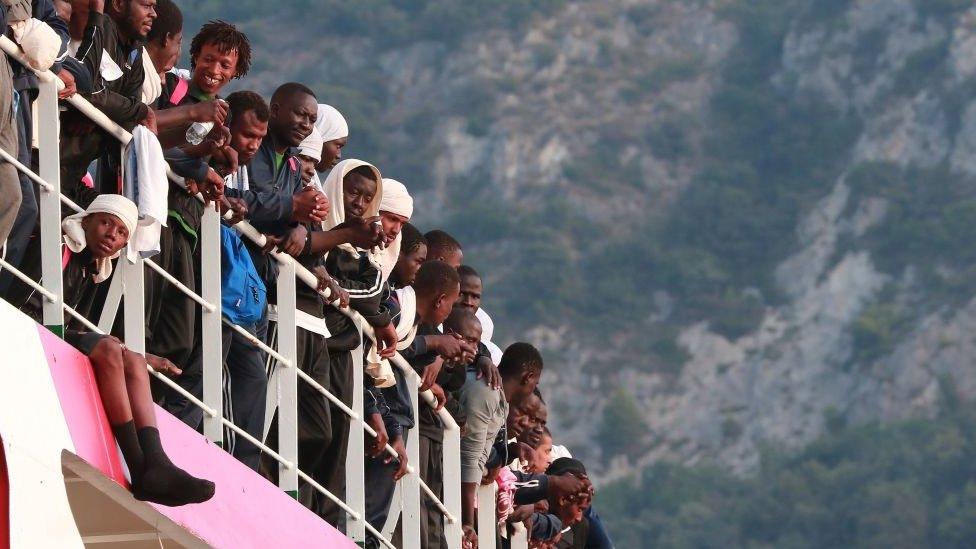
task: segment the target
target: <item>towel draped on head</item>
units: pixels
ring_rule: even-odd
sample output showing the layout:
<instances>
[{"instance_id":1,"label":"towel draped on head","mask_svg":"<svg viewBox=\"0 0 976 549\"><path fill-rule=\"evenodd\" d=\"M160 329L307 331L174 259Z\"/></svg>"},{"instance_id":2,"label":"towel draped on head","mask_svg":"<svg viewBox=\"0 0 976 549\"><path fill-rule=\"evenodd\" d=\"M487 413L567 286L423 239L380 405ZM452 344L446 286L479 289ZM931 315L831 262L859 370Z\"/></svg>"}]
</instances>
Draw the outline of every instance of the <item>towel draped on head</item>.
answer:
<instances>
[{"instance_id":1,"label":"towel draped on head","mask_svg":"<svg viewBox=\"0 0 976 549\"><path fill-rule=\"evenodd\" d=\"M347 122L341 113L332 106L324 104L318 104L317 117L315 124L315 129L317 129L324 143L338 139L348 137L349 132Z\"/></svg>"},{"instance_id":2,"label":"towel draped on head","mask_svg":"<svg viewBox=\"0 0 976 549\"><path fill-rule=\"evenodd\" d=\"M376 167L364 161L355 159L347 159L338 164L329 172L323 185L323 191L331 204L327 218L322 223L323 230L330 230L345 221L343 184L344 178L349 172L362 166L368 166L374 174L377 182L377 190L375 196L366 209L364 217L368 218L378 216L383 193L382 176ZM350 244L346 243L339 246L341 248L353 254L358 257L359 252Z\"/></svg>"},{"instance_id":3,"label":"towel draped on head","mask_svg":"<svg viewBox=\"0 0 976 549\"><path fill-rule=\"evenodd\" d=\"M119 218L127 228L130 237L134 234L138 221L138 208L132 201L122 195L110 194L103 194L96 197L84 212L72 215L64 219L62 223L65 244L72 252L79 253L87 247L85 232L81 221L90 214L99 213L110 213ZM96 260L97 271L93 278L96 284L105 280L112 274L112 265L111 260L118 256L119 252L110 257Z\"/></svg>"},{"instance_id":4,"label":"towel draped on head","mask_svg":"<svg viewBox=\"0 0 976 549\"><path fill-rule=\"evenodd\" d=\"M394 179L383 178L383 193L379 208L380 212L388 212L405 217L409 220L412 216L413 210L413 200L404 184ZM388 280L398 260L402 242L402 234L398 234L394 240L386 247L375 255L381 269L383 281Z\"/></svg>"},{"instance_id":5,"label":"towel draped on head","mask_svg":"<svg viewBox=\"0 0 976 549\"><path fill-rule=\"evenodd\" d=\"M321 160L321 153L324 142L320 133L314 126L311 132L300 144L298 154L304 156L311 158L318 162Z\"/></svg>"}]
</instances>

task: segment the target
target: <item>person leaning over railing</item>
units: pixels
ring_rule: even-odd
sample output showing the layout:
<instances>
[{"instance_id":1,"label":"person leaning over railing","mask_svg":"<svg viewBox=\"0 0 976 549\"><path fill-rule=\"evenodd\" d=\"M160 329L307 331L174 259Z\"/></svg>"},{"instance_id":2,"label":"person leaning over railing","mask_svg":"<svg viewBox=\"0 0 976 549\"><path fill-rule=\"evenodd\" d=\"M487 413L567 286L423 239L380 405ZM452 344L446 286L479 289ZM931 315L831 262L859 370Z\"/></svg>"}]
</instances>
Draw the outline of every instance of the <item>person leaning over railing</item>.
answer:
<instances>
[{"instance_id":1,"label":"person leaning over railing","mask_svg":"<svg viewBox=\"0 0 976 549\"><path fill-rule=\"evenodd\" d=\"M93 77L92 93L82 95L111 120L128 131L139 123L155 131L155 119L149 106L142 102L141 90L144 76L141 46L156 17L152 3L135 0L92 0L84 37L76 55ZM64 194L84 208L100 193L119 193L120 146L118 140L100 129L83 114L70 108L62 114L61 157L61 187ZM92 190L84 186L81 181L90 163L100 157L99 178Z\"/></svg>"},{"instance_id":2,"label":"person leaning over railing","mask_svg":"<svg viewBox=\"0 0 976 549\"><path fill-rule=\"evenodd\" d=\"M6 55L0 52L0 148L15 156L18 143L16 120L14 112L12 73L10 63ZM20 206L22 196L17 169L11 164L0 158L0 246L4 245L12 228ZM8 5L4 2L0 2L0 27L5 35L7 29Z\"/></svg>"},{"instance_id":3,"label":"person leaning over railing","mask_svg":"<svg viewBox=\"0 0 976 549\"><path fill-rule=\"evenodd\" d=\"M144 356L128 350L117 338L84 330L69 323L64 334L66 340L89 357L103 406L130 473L133 495L138 499L170 506L176 506L206 501L214 495L215 483L194 477L172 464L162 447L149 386L147 362L157 371L169 375L177 375L181 372L171 362L150 354ZM83 314L91 307L94 286L108 279L112 270L112 259L118 256L136 228L138 213L135 204L121 195L102 195L95 198L85 212L70 216L62 222L65 246L73 253L62 273L64 303ZM11 301L41 323L41 295L26 291Z\"/></svg>"},{"instance_id":4,"label":"person leaning over railing","mask_svg":"<svg viewBox=\"0 0 976 549\"><path fill-rule=\"evenodd\" d=\"M65 85L61 97L67 97L75 92L74 77L67 64L61 65L67 58L68 31L65 22L60 19L51 0L1 0L10 5L10 36L19 44L32 67L26 67L17 62L12 63L14 95L18 142L15 148L7 148L24 166L32 166L32 105L39 92L38 80L31 68L48 69L60 76ZM22 197L15 222L7 240L5 260L16 267L20 267L38 220L39 206L34 184L26 174L20 173L20 193ZM14 278L10 272L0 273L0 294L5 293ZM79 69L80 64L75 63L74 69Z\"/></svg>"},{"instance_id":5,"label":"person leaning over railing","mask_svg":"<svg viewBox=\"0 0 976 549\"><path fill-rule=\"evenodd\" d=\"M166 74L155 108L157 123L162 120L179 138L174 140L171 130L169 142L179 141L181 145L166 149L166 158L173 172L187 179L187 189L170 180L168 191L168 225L161 230L160 253L156 260L157 264L187 287L199 292L200 286L197 276L200 263L199 235L204 207L195 195L198 191L208 198L222 200L223 177L209 163L212 155L235 159L237 154L229 153L228 132L222 125L226 114L226 104L219 100L218 93L230 79L246 73L250 63L250 47L247 37L230 24L208 23L193 39L191 63L193 70L189 82L171 73ZM184 367L184 375L176 380L179 385L199 398L202 393L202 343L198 335L196 302L153 270L146 272L146 349L168 358ZM169 387L158 387L162 407L196 429L203 420L203 413L187 399ZM185 129L198 109L210 114L203 118L217 124L208 138L196 146L185 142ZM209 85L209 77L203 75L216 63L223 69L219 85ZM160 135L168 133L161 126ZM227 172L237 167L227 166Z\"/></svg>"}]
</instances>

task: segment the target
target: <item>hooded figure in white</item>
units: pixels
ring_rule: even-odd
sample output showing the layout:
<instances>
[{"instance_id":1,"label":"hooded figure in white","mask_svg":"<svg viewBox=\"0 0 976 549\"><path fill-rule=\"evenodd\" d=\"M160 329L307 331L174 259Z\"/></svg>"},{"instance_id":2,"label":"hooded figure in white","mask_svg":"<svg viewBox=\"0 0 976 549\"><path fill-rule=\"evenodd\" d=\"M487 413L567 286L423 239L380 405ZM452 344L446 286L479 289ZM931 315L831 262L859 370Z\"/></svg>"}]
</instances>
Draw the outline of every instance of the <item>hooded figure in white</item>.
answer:
<instances>
[{"instance_id":1,"label":"hooded figure in white","mask_svg":"<svg viewBox=\"0 0 976 549\"><path fill-rule=\"evenodd\" d=\"M368 166L374 174L378 190L364 212L364 218L368 219L379 215L384 189L382 176L376 167L364 161L349 158L337 164L329 173L324 184L324 191L330 202L330 209L327 217L323 224L323 230L329 230L345 222L344 193L344 178L351 171L362 166ZM374 344L368 353L366 371L373 378L377 387L389 387L395 385L396 381L392 369L386 360L381 359ZM380 251L359 250L347 242L338 247L358 258L363 253L368 254L368 258L376 267L382 273ZM349 291L351 299L361 296L367 297L381 291L384 284L382 277L377 277L375 286L366 290Z\"/></svg>"},{"instance_id":2,"label":"hooded figure in white","mask_svg":"<svg viewBox=\"0 0 976 549\"><path fill-rule=\"evenodd\" d=\"M413 200L404 184L394 179L383 178L383 194L379 209L381 213L386 212L398 215L410 220L413 212ZM386 246L386 248L378 253L377 257L384 281L388 280L398 260L402 241L402 235L398 233L394 240Z\"/></svg>"},{"instance_id":3,"label":"hooded figure in white","mask_svg":"<svg viewBox=\"0 0 976 549\"><path fill-rule=\"evenodd\" d=\"M135 231L138 223L138 208L132 201L121 195L111 194L103 194L97 196L84 212L78 213L65 218L62 222L62 230L64 234L64 243L74 253L81 253L88 245L82 224L82 220L89 215L95 213L111 213L120 219L126 227L131 238ZM119 257L119 251L110 257L101 258L96 260L96 272L93 277L94 283L99 283L109 278L112 272L112 259Z\"/></svg>"}]
</instances>

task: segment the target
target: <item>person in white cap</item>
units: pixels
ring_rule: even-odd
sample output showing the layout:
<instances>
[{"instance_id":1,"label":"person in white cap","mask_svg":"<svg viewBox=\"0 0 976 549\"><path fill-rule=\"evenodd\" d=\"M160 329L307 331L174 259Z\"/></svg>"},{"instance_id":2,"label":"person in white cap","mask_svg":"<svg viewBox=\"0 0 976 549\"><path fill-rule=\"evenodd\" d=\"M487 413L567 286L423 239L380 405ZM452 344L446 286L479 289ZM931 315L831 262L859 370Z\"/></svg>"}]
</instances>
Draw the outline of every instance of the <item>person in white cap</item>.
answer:
<instances>
[{"instance_id":1,"label":"person in white cap","mask_svg":"<svg viewBox=\"0 0 976 549\"><path fill-rule=\"evenodd\" d=\"M317 117L315 127L322 139L322 148L319 161L316 168L319 172L326 172L338 164L342 160L341 151L347 142L349 130L346 120L340 112L332 106L324 104L318 104Z\"/></svg>"},{"instance_id":2,"label":"person in white cap","mask_svg":"<svg viewBox=\"0 0 976 549\"><path fill-rule=\"evenodd\" d=\"M321 184L318 177L317 166L321 160L323 148L323 140L320 133L317 128L313 127L312 131L299 146L297 155L301 163L301 175L302 181L306 186L310 184L314 185L317 190L322 190Z\"/></svg>"},{"instance_id":3,"label":"person in white cap","mask_svg":"<svg viewBox=\"0 0 976 549\"><path fill-rule=\"evenodd\" d=\"M167 360L151 355L143 355L129 350L117 337L91 332L69 325L65 331L65 339L89 357L104 409L130 473L132 493L137 499L169 506L176 506L207 501L215 494L214 482L191 476L170 461L161 444L149 382L147 362L156 370L168 375L180 375L180 370ZM135 203L120 195L105 194L97 196L84 212L70 216L62 222L65 246L73 253L63 271L63 302L84 314L90 307L95 285L108 279L112 271L112 259L118 257L137 227L138 211ZM21 307L40 322L41 316L41 296L28 292Z\"/></svg>"}]
</instances>

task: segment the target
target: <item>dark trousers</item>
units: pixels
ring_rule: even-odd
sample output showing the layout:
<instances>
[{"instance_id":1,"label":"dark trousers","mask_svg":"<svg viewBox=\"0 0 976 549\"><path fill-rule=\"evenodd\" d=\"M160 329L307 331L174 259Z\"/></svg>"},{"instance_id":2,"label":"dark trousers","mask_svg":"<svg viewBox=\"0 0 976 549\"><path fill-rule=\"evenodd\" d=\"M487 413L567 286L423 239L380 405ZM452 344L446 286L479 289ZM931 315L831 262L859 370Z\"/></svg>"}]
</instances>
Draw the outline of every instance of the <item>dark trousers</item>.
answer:
<instances>
[{"instance_id":1,"label":"dark trousers","mask_svg":"<svg viewBox=\"0 0 976 549\"><path fill-rule=\"evenodd\" d=\"M300 379L297 387L298 443L298 460L300 469L320 482L315 472L322 467L322 463L326 456L326 449L332 438L331 410L328 400ZM298 328L297 333L297 356L299 368L322 386L328 388L330 368L328 349L324 338L317 334ZM313 488L300 481L299 498L302 503L313 510ZM268 446L278 449L277 414L276 410L268 436ZM278 464L267 456L264 460L264 467L273 480L277 478ZM276 324L272 324L271 331L270 344L276 345L277 335Z\"/></svg>"},{"instance_id":2,"label":"dark trousers","mask_svg":"<svg viewBox=\"0 0 976 549\"><path fill-rule=\"evenodd\" d=\"M182 369L188 368L195 350L199 345L197 304L153 269L146 268L145 273L146 350L150 353L167 358ZM171 218L167 227L162 227L160 237L160 252L152 259L164 270L189 288L199 292L197 281L199 272L199 254L194 251L195 243L193 237L180 228L178 222Z\"/></svg>"},{"instance_id":3,"label":"dark trousers","mask_svg":"<svg viewBox=\"0 0 976 549\"><path fill-rule=\"evenodd\" d=\"M435 495L443 501L443 442L421 435L419 441L419 469L421 477ZM423 502L420 508L421 532L421 549L447 549L447 544L444 532L444 521L443 516L435 504L427 497L422 497Z\"/></svg>"},{"instance_id":4,"label":"dark trousers","mask_svg":"<svg viewBox=\"0 0 976 549\"><path fill-rule=\"evenodd\" d=\"M239 427L259 441L263 439L265 410L268 381L265 364L266 354L251 343L247 338L225 325L222 330L223 370L223 393L224 415L229 418ZM255 471L259 469L261 452L259 448L233 431L225 428L224 432L225 448L237 459ZM256 326L242 326L253 334L256 334Z\"/></svg>"},{"instance_id":5,"label":"dark trousers","mask_svg":"<svg viewBox=\"0 0 976 549\"><path fill-rule=\"evenodd\" d=\"M18 171L21 200L14 223L7 238L6 261L18 268L22 267L23 257L38 221L39 208L35 184L22 172ZM16 118L17 134L18 138L16 156L20 163L28 167L32 166L31 157L32 119L30 95L29 90L24 90L19 93L18 111ZM14 279L11 273L0 273L0 294L6 293Z\"/></svg>"},{"instance_id":6,"label":"dark trousers","mask_svg":"<svg viewBox=\"0 0 976 549\"><path fill-rule=\"evenodd\" d=\"M381 530L386 523L396 486L394 474L398 468L397 462L384 463L388 455L384 453L377 458L366 457L365 462L365 474L364 478L365 492L366 517L369 523L377 530ZM408 432L405 428L403 432L404 444L407 440ZM367 539L374 541L378 547L378 541L372 539L372 535L367 532Z\"/></svg>"},{"instance_id":7,"label":"dark trousers","mask_svg":"<svg viewBox=\"0 0 976 549\"><path fill-rule=\"evenodd\" d=\"M11 68L6 55L0 55L0 147L12 156L17 157L18 143L17 123L13 111L12 78ZM0 160L0 245L2 245L12 230L21 204L20 188L18 170L10 163Z\"/></svg>"},{"instance_id":8,"label":"dark trousers","mask_svg":"<svg viewBox=\"0 0 976 549\"><path fill-rule=\"evenodd\" d=\"M323 486L339 498L345 500L346 460L349 438L350 420L348 416L333 405L330 410L332 438L325 450L321 466L316 472ZM326 388L348 406L352 407L353 389L352 357L350 352L330 352L330 363L329 384ZM340 528L345 522L345 515L341 508L329 499L316 492L319 514L328 522Z\"/></svg>"}]
</instances>

